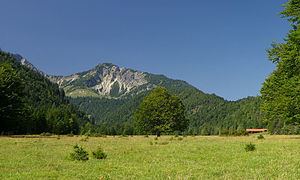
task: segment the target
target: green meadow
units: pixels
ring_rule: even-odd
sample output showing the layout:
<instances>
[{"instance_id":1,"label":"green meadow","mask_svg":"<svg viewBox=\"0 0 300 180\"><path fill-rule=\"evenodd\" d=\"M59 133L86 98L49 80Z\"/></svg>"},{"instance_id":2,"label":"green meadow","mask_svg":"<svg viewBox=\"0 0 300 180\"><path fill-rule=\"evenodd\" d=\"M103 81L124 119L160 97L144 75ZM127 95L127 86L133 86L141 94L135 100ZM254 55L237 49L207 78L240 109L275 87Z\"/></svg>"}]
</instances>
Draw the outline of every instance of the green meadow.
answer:
<instances>
[{"instance_id":1,"label":"green meadow","mask_svg":"<svg viewBox=\"0 0 300 180\"><path fill-rule=\"evenodd\" d=\"M240 137L196 136L181 137L167 136L163 136L157 139L153 136L145 137L141 136L127 137L118 136L114 137L91 137L87 138L83 136L71 137L63 136L39 137L41 136L13 137L0 137L0 179L300 179L300 136L274 136L266 135L264 140L257 139L257 136L251 136ZM90 155L88 161L72 161L69 156L72 151L75 144L81 145ZM107 154L107 158L103 160L94 159L90 154L100 146ZM251 142L256 145L256 151L245 152L245 146Z\"/></svg>"}]
</instances>

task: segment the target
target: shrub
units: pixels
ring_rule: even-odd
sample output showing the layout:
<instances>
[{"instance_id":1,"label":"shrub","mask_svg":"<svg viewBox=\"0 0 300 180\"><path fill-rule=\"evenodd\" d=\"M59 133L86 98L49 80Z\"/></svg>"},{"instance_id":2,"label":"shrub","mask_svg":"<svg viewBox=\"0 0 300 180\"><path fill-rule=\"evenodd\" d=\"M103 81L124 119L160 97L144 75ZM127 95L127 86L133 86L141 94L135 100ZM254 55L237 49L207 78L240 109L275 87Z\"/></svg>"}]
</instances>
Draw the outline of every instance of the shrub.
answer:
<instances>
[{"instance_id":1,"label":"shrub","mask_svg":"<svg viewBox=\"0 0 300 180\"><path fill-rule=\"evenodd\" d=\"M249 133L244 129L239 129L241 130L237 130L235 134L235 135L240 136L249 136Z\"/></svg>"},{"instance_id":2,"label":"shrub","mask_svg":"<svg viewBox=\"0 0 300 180\"><path fill-rule=\"evenodd\" d=\"M256 149L255 144L249 143L250 144L246 144L245 148L246 152L253 151L257 150Z\"/></svg>"},{"instance_id":3,"label":"shrub","mask_svg":"<svg viewBox=\"0 0 300 180\"><path fill-rule=\"evenodd\" d=\"M147 138L150 136L148 135L143 136L146 138Z\"/></svg>"},{"instance_id":4,"label":"shrub","mask_svg":"<svg viewBox=\"0 0 300 180\"><path fill-rule=\"evenodd\" d=\"M164 142L160 142L159 145L166 145L170 143L166 141L165 141Z\"/></svg>"},{"instance_id":5,"label":"shrub","mask_svg":"<svg viewBox=\"0 0 300 180\"><path fill-rule=\"evenodd\" d=\"M106 159L107 158L107 154L103 151L103 149L99 147L96 151L92 152L93 157L97 159Z\"/></svg>"},{"instance_id":6,"label":"shrub","mask_svg":"<svg viewBox=\"0 0 300 180\"><path fill-rule=\"evenodd\" d=\"M84 147L80 147L82 146L75 144L77 145L73 146L73 151L70 155L70 156L72 160L85 161L89 159L88 156L87 150L86 152L83 148Z\"/></svg>"},{"instance_id":7,"label":"shrub","mask_svg":"<svg viewBox=\"0 0 300 180\"><path fill-rule=\"evenodd\" d=\"M71 131L71 133L67 134L68 137L74 137L74 135Z\"/></svg>"},{"instance_id":8,"label":"shrub","mask_svg":"<svg viewBox=\"0 0 300 180\"><path fill-rule=\"evenodd\" d=\"M261 139L259 140L264 139L265 139L263 135L261 135L261 134L257 136L257 139Z\"/></svg>"},{"instance_id":9,"label":"shrub","mask_svg":"<svg viewBox=\"0 0 300 180\"><path fill-rule=\"evenodd\" d=\"M158 137L155 137L154 140L158 140Z\"/></svg>"},{"instance_id":10,"label":"shrub","mask_svg":"<svg viewBox=\"0 0 300 180\"><path fill-rule=\"evenodd\" d=\"M181 141L184 139L182 137L178 137L178 140Z\"/></svg>"}]
</instances>

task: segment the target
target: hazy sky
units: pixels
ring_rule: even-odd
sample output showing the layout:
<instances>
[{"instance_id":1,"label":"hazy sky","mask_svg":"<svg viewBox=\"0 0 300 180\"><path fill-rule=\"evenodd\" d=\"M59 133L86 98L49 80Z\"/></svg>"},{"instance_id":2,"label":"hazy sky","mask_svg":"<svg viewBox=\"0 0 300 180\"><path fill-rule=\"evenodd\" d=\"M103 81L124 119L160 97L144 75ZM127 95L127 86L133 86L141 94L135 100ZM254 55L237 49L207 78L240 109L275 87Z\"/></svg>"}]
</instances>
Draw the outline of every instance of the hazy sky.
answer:
<instances>
[{"instance_id":1,"label":"hazy sky","mask_svg":"<svg viewBox=\"0 0 300 180\"><path fill-rule=\"evenodd\" d=\"M184 80L207 93L214 93L227 99L234 100L248 96L258 95L261 85L265 78L273 69L274 65L267 60L266 50L273 41L281 42L290 27L285 20L280 18L279 13L285 0L136 0L0 0L0 49L21 54L37 67L48 74L65 75L89 69L100 63L109 62L122 66L158 74L163 74L171 78Z\"/></svg>"}]
</instances>

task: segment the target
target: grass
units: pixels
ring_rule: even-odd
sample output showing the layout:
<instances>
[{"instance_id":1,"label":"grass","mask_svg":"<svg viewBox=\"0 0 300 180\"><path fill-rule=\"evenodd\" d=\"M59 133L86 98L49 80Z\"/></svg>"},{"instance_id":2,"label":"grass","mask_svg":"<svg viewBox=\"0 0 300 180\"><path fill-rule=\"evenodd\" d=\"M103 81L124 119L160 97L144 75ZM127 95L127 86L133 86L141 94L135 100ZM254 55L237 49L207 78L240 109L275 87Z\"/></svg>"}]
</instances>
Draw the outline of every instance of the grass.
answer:
<instances>
[{"instance_id":1,"label":"grass","mask_svg":"<svg viewBox=\"0 0 300 180\"><path fill-rule=\"evenodd\" d=\"M91 137L86 141L81 141L82 137L74 137L60 136L60 139L49 137L22 138L0 137L0 179L300 179L300 136L266 136L264 141L258 140L256 136L242 137L185 137L181 140L171 139L171 136L164 136L155 141L153 135L146 138L142 136L126 137ZM90 156L90 160L83 162L70 160L69 155L73 150L75 144L81 145L89 154L99 146L107 153L107 158L100 161ZM256 144L256 151L249 153L244 150L245 145L251 143Z\"/></svg>"}]
</instances>

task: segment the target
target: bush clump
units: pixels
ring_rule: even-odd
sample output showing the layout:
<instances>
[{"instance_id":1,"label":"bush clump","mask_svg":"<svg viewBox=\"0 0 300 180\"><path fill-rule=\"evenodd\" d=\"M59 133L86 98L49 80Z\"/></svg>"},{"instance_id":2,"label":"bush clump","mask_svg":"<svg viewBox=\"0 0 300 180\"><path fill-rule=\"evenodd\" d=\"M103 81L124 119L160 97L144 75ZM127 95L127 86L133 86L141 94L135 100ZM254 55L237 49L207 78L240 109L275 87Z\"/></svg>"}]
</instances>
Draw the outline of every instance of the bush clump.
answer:
<instances>
[{"instance_id":1,"label":"bush clump","mask_svg":"<svg viewBox=\"0 0 300 180\"><path fill-rule=\"evenodd\" d=\"M257 139L261 139L259 140L264 139L265 139L263 135L261 134L257 136Z\"/></svg>"},{"instance_id":2,"label":"bush clump","mask_svg":"<svg viewBox=\"0 0 300 180\"><path fill-rule=\"evenodd\" d=\"M74 134L72 132L66 135L66 136L70 137L74 137Z\"/></svg>"},{"instance_id":3,"label":"bush clump","mask_svg":"<svg viewBox=\"0 0 300 180\"><path fill-rule=\"evenodd\" d=\"M183 140L183 137L178 137L178 140L181 141Z\"/></svg>"},{"instance_id":4,"label":"bush clump","mask_svg":"<svg viewBox=\"0 0 300 180\"><path fill-rule=\"evenodd\" d=\"M160 142L159 145L166 145L170 143L166 141L165 141L164 142Z\"/></svg>"},{"instance_id":5,"label":"bush clump","mask_svg":"<svg viewBox=\"0 0 300 180\"><path fill-rule=\"evenodd\" d=\"M253 151L257 150L256 149L255 144L249 143L250 144L246 144L245 148L246 152Z\"/></svg>"},{"instance_id":6,"label":"bush clump","mask_svg":"<svg viewBox=\"0 0 300 180\"><path fill-rule=\"evenodd\" d=\"M87 151L82 148L84 147L80 147L82 146L75 144L77 145L73 146L73 151L70 155L70 158L73 160L83 161L87 161L89 159L88 155L89 155Z\"/></svg>"},{"instance_id":7,"label":"bush clump","mask_svg":"<svg viewBox=\"0 0 300 180\"><path fill-rule=\"evenodd\" d=\"M107 158L107 154L103 151L103 149L99 147L96 151L92 152L93 157L96 159L106 159Z\"/></svg>"}]
</instances>

